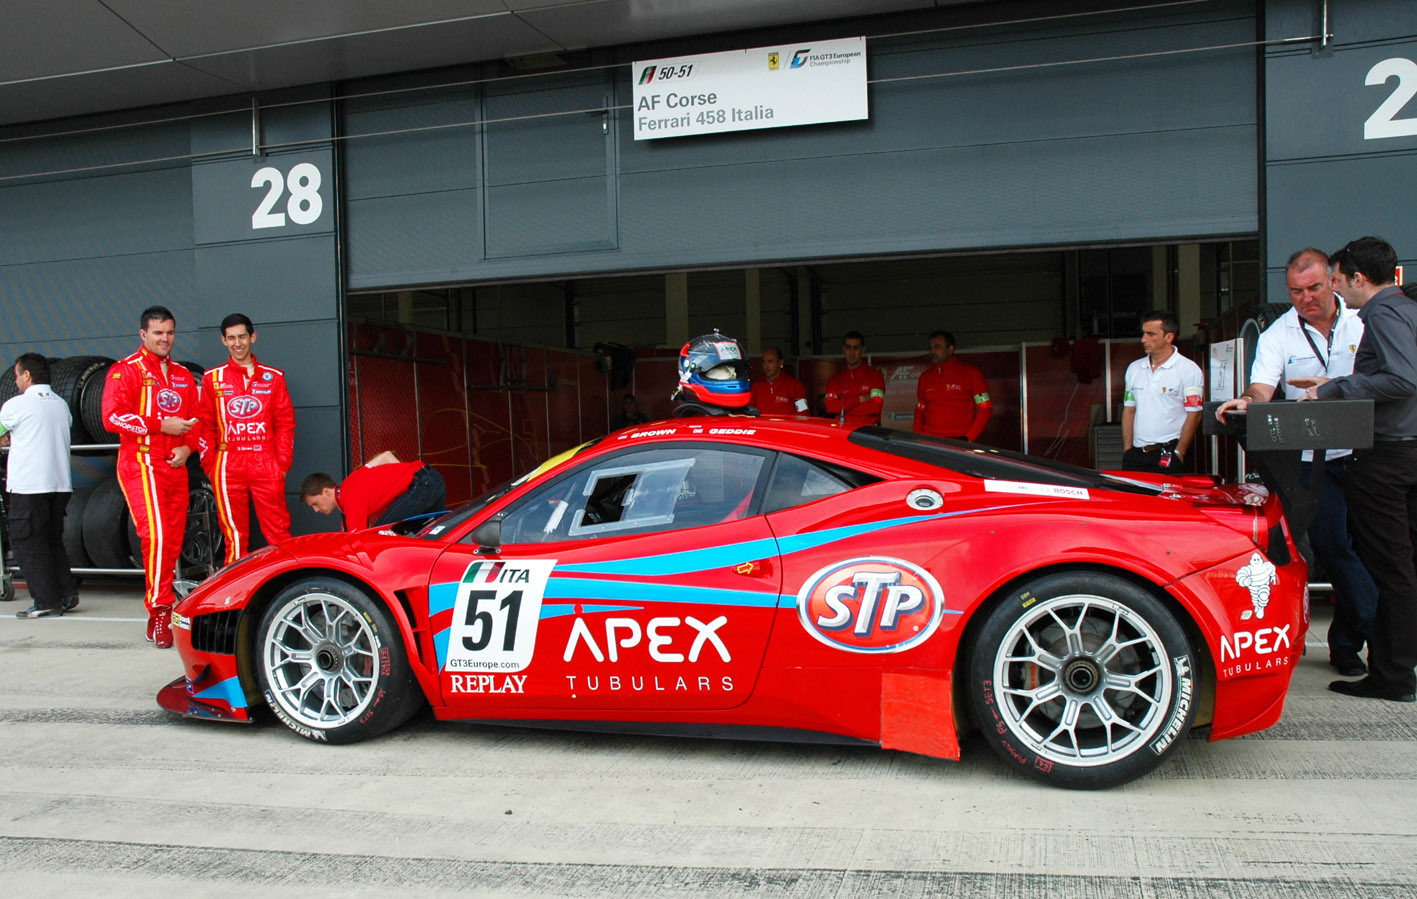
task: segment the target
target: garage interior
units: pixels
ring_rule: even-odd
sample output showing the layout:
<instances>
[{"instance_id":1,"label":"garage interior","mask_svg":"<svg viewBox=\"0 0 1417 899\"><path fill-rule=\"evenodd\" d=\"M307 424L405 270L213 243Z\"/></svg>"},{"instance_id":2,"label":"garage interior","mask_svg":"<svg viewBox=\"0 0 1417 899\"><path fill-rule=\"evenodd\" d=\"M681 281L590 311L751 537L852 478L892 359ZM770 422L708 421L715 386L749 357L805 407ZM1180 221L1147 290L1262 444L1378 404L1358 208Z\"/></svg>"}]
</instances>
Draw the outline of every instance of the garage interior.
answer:
<instances>
[{"instance_id":1,"label":"garage interior","mask_svg":"<svg viewBox=\"0 0 1417 899\"><path fill-rule=\"evenodd\" d=\"M1169 307L1181 320L1183 349L1198 359L1215 324L1254 306L1259 298L1258 243L1253 239L838 261L758 268L730 268L354 293L347 296L351 458L355 464L387 448L437 461L449 483L450 498L469 498L563 450L604 434L627 392L652 419L671 416L677 350L687 338L716 329L740 339L753 357L755 378L762 347L779 347L818 405L827 379L839 367L841 334L854 329L866 333L869 362L887 372L886 426L909 428L926 335L939 327L955 333L960 353L986 372L996 410L981 442L1092 467L1116 467L1120 450L1104 435L1119 416L1122 372L1139 354L1140 314ZM611 347L629 347L636 359L631 369L613 364ZM421 421L414 431L406 426L410 384Z\"/></svg>"}]
</instances>

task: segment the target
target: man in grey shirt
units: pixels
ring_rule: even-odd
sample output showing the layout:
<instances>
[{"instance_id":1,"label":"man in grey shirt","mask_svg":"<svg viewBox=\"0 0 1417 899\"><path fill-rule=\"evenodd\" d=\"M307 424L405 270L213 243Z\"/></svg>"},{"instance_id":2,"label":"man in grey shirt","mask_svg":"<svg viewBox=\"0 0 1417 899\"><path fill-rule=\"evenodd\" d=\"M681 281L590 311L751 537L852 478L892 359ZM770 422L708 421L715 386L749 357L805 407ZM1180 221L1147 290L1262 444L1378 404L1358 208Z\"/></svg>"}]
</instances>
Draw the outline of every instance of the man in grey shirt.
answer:
<instances>
[{"instance_id":1,"label":"man in grey shirt","mask_svg":"<svg viewBox=\"0 0 1417 899\"><path fill-rule=\"evenodd\" d=\"M70 473L70 442L71 414L66 402L51 390L48 359L41 355L27 352L18 358L12 370L19 393L0 407L0 440L8 440L11 447L7 468L7 489L10 494L8 521L14 555L22 570L34 605L15 614L20 618L57 617L77 607L78 596L63 543L64 515L72 493Z\"/></svg>"},{"instance_id":2,"label":"man in grey shirt","mask_svg":"<svg viewBox=\"0 0 1417 899\"><path fill-rule=\"evenodd\" d=\"M1369 642L1369 676L1358 681L1333 681L1328 689L1346 695L1408 703L1417 699L1417 568L1412 534L1417 533L1417 304L1394 284L1397 255L1391 246L1377 237L1365 237L1350 242L1331 257L1339 290L1348 305L1358 308L1365 327L1351 375L1337 378L1300 378L1289 383L1306 389L1305 399L1373 399L1374 405L1373 447L1355 452L1343 483L1356 549L1378 588L1377 612Z\"/></svg>"}]
</instances>

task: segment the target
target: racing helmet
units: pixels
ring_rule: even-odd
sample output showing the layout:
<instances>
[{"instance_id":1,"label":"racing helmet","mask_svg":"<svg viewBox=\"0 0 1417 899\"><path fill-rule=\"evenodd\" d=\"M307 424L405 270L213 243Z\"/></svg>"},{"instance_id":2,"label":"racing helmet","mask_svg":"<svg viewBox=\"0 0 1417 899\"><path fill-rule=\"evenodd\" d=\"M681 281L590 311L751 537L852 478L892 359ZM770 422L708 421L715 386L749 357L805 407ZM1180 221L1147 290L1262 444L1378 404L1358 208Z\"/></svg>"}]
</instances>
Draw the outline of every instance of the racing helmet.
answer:
<instances>
[{"instance_id":1,"label":"racing helmet","mask_svg":"<svg viewBox=\"0 0 1417 899\"><path fill-rule=\"evenodd\" d=\"M751 399L749 369L741 344L735 339L721 334L716 330L711 334L692 338L681 350L679 361L679 385L674 398L722 407L739 408L749 406Z\"/></svg>"}]
</instances>

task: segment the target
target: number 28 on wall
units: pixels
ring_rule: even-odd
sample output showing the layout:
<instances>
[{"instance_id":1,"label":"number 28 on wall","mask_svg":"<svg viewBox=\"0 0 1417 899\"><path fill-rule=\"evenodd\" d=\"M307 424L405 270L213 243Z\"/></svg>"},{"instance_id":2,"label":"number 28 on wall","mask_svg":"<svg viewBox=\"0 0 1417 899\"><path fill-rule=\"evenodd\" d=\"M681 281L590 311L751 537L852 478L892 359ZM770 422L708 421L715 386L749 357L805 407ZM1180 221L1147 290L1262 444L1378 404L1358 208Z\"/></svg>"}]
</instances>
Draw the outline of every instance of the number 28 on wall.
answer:
<instances>
[{"instance_id":1,"label":"number 28 on wall","mask_svg":"<svg viewBox=\"0 0 1417 899\"><path fill-rule=\"evenodd\" d=\"M1417 117L1398 117L1398 113L1417 95L1417 62L1406 58L1396 57L1380 61L1368 71L1365 82L1369 86L1383 85L1392 78L1397 78L1396 87L1364 123L1364 140L1396 137L1417 136Z\"/></svg>"},{"instance_id":2,"label":"number 28 on wall","mask_svg":"<svg viewBox=\"0 0 1417 899\"><path fill-rule=\"evenodd\" d=\"M276 228L287 226L287 216L292 223L302 225L311 224L319 218L323 210L323 200L319 192L322 181L320 169L312 163L304 162L292 166L286 175L275 167L263 167L254 174L251 183L253 190L265 186L267 191L251 218L253 229ZM284 213L273 211L285 192L289 192Z\"/></svg>"}]
</instances>

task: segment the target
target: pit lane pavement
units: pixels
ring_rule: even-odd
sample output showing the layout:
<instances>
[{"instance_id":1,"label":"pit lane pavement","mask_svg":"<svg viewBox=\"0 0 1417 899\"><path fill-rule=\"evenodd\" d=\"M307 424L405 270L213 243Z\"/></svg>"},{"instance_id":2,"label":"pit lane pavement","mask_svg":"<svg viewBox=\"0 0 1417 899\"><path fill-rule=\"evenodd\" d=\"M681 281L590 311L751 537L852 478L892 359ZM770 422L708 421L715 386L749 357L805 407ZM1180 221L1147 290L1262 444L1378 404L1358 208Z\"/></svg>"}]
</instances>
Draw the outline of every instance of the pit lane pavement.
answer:
<instances>
[{"instance_id":1,"label":"pit lane pavement","mask_svg":"<svg viewBox=\"0 0 1417 899\"><path fill-rule=\"evenodd\" d=\"M180 671L176 655L143 643L141 597L135 589L85 589L81 610L61 619L15 620L27 597L0 607L0 869L9 895L201 896L446 895L613 897L727 895L786 897L1040 895L1060 897L1307 896L1417 896L1417 706L1340 697L1323 689L1332 677L1321 640L1329 612L1321 605L1281 723L1263 734L1215 744L1190 739L1160 771L1119 789L1093 794L1050 789L1009 771L977 737L966 741L961 764L869 748L566 733L435 722L426 714L386 738L346 747L312 745L272 722L250 727L186 721L159 710L152 697Z\"/></svg>"}]
</instances>

